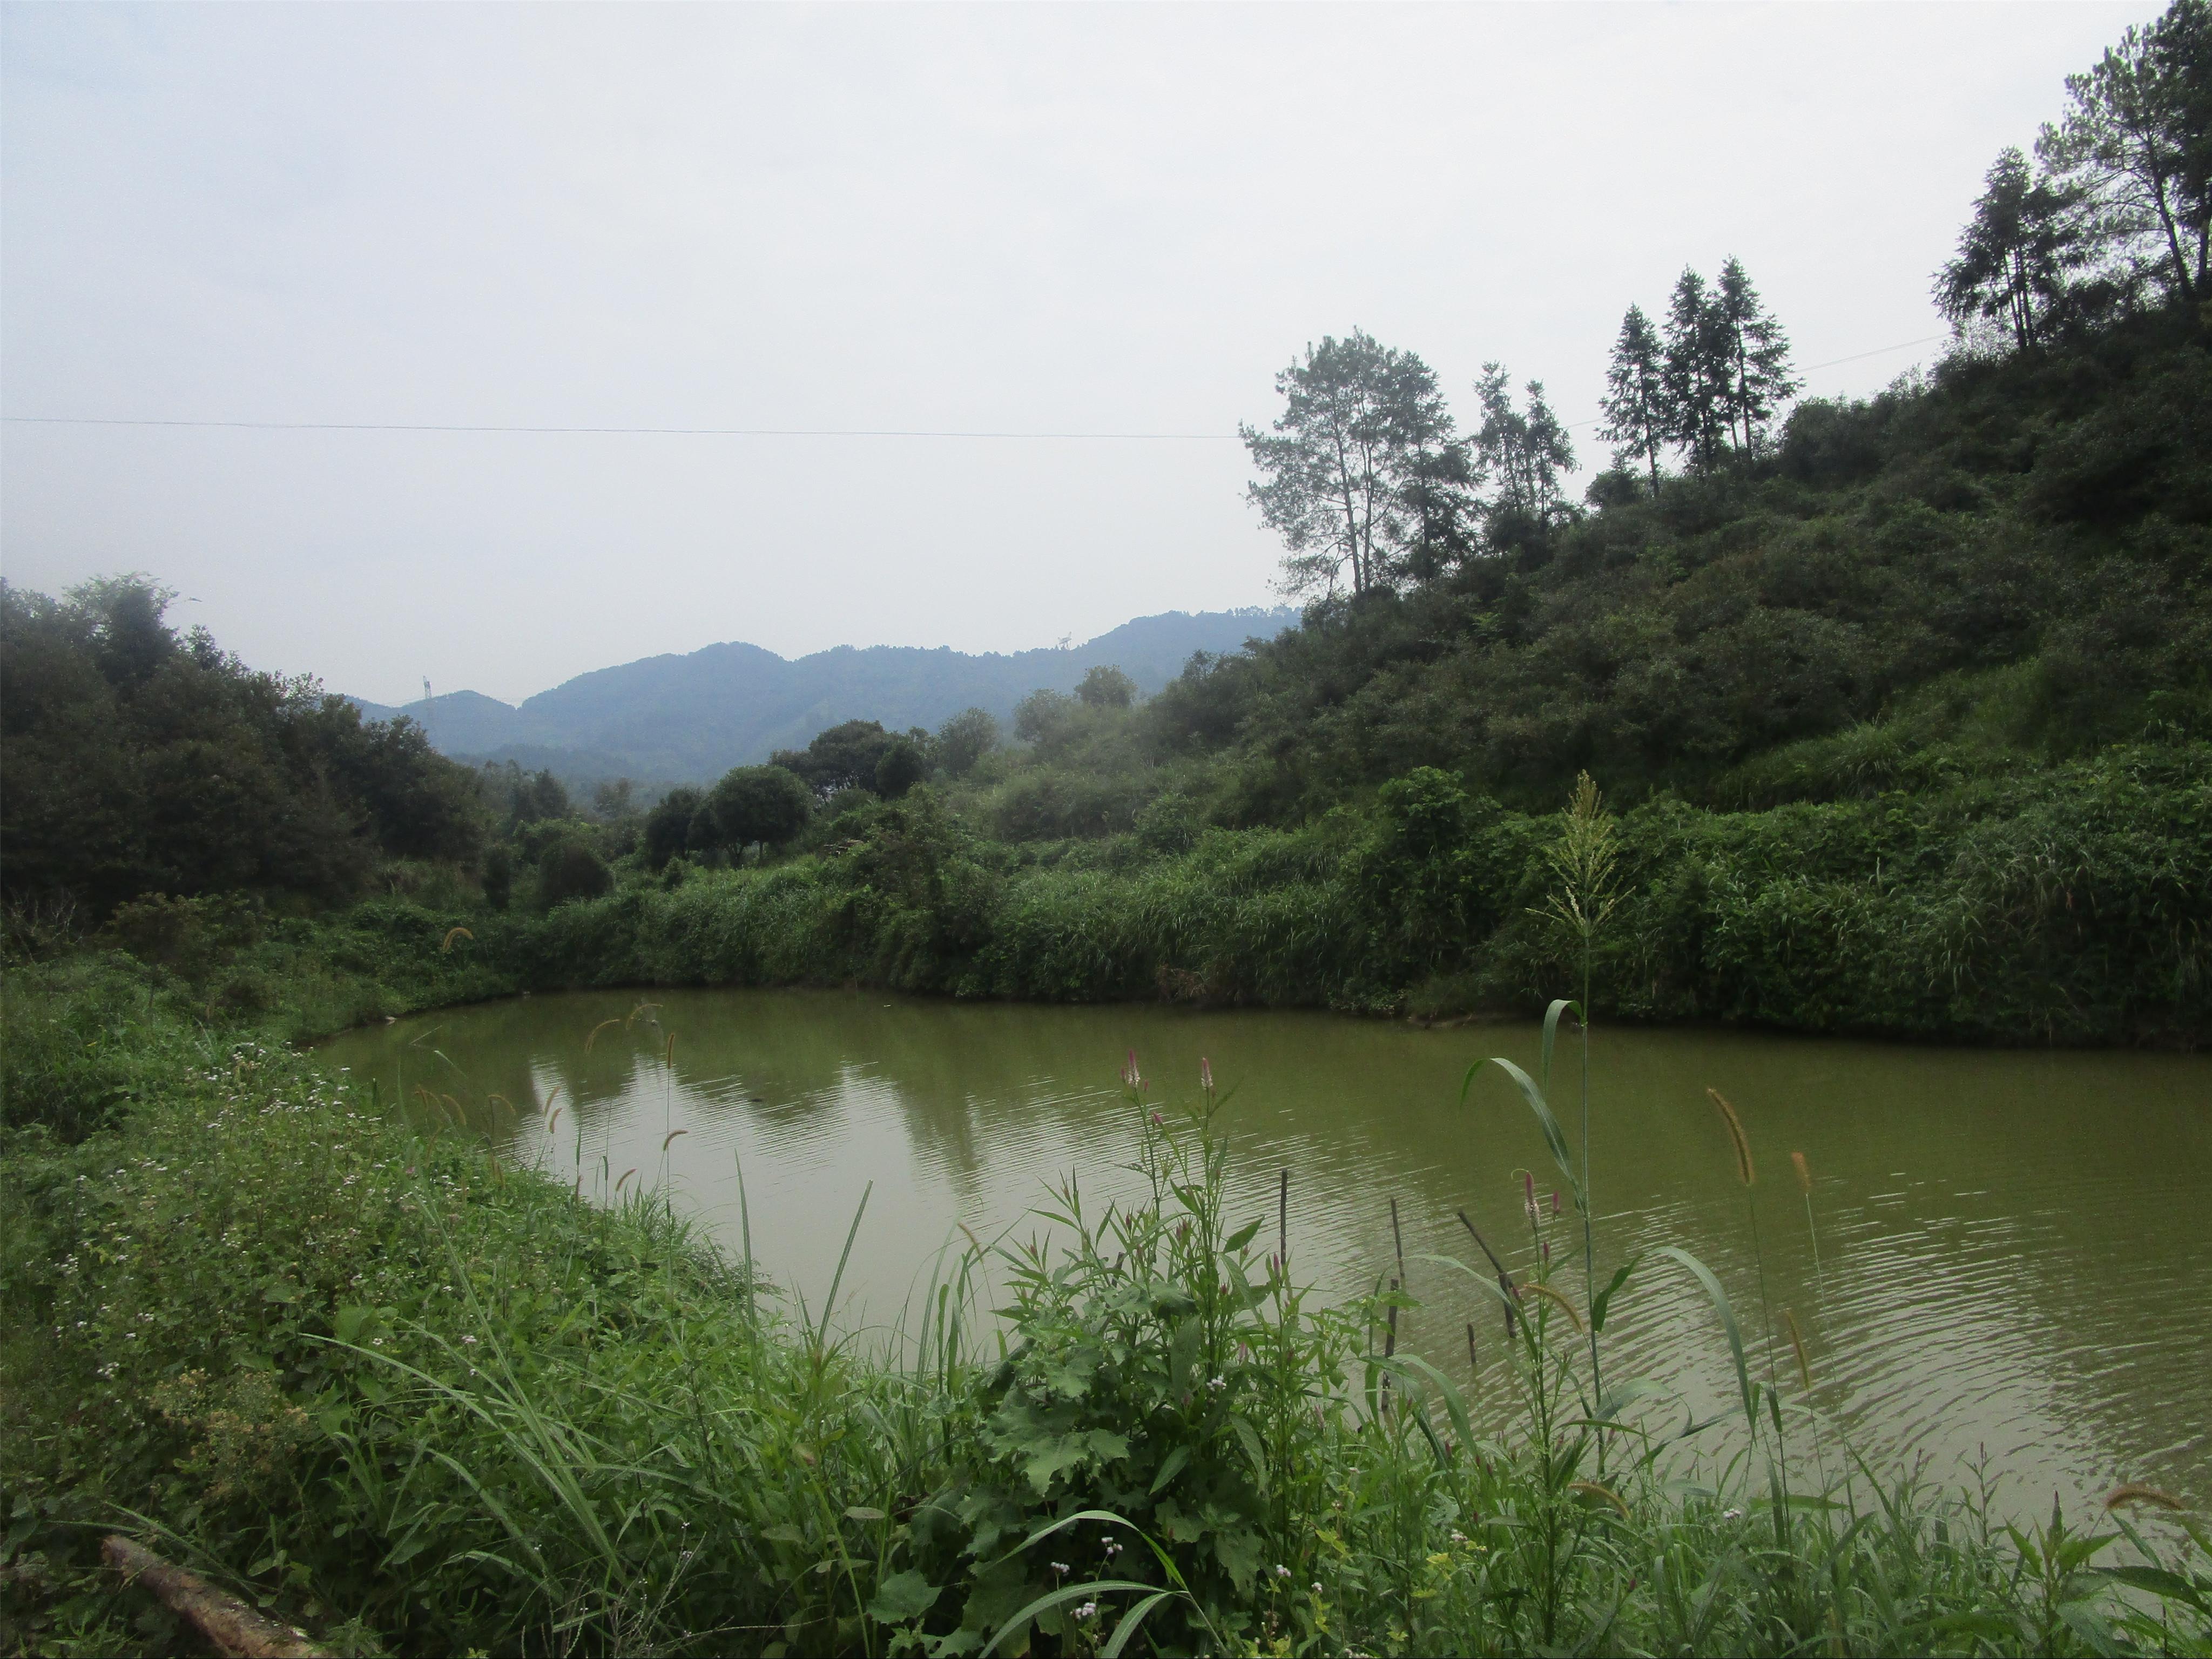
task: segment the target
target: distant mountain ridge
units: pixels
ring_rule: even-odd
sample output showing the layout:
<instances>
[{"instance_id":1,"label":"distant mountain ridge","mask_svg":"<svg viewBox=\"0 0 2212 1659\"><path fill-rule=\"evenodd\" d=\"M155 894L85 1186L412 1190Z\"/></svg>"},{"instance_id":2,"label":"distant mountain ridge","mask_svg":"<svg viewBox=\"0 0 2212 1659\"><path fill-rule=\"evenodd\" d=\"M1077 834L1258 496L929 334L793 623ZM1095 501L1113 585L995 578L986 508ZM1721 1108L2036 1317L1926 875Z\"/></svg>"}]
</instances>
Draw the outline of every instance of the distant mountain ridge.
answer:
<instances>
[{"instance_id":1,"label":"distant mountain ridge","mask_svg":"<svg viewBox=\"0 0 2212 1659\"><path fill-rule=\"evenodd\" d=\"M971 705L1006 720L1021 699L1039 688L1070 691L1092 666L1117 665L1148 696L1177 676L1194 652L1235 653L1254 637L1270 638L1297 620L1295 609L1254 607L1222 612L1170 612L1135 619L1073 648L972 655L942 647L841 647L792 660L742 641L723 643L583 673L515 707L468 690L397 708L349 698L372 720L404 714L422 725L439 750L456 758L544 767L574 781L627 775L642 781L696 781L715 777L732 766L764 761L775 749L802 746L820 730L849 719L877 720L890 729L935 726Z\"/></svg>"}]
</instances>

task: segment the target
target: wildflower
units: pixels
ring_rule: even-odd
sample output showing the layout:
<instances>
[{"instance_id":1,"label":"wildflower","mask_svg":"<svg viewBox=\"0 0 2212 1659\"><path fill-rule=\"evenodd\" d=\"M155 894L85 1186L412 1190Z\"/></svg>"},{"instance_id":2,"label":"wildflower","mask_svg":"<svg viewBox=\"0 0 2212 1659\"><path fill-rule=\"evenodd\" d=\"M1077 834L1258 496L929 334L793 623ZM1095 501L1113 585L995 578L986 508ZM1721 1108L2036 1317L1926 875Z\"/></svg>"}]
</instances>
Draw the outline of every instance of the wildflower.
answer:
<instances>
[{"instance_id":1,"label":"wildflower","mask_svg":"<svg viewBox=\"0 0 2212 1659\"><path fill-rule=\"evenodd\" d=\"M477 1344L478 1339L473 1334L463 1335L461 1340L464 1346L472 1346Z\"/></svg>"},{"instance_id":2,"label":"wildflower","mask_svg":"<svg viewBox=\"0 0 2212 1659\"><path fill-rule=\"evenodd\" d=\"M1141 1089L1143 1081L1139 1066L1137 1054L1133 1048L1127 1052L1127 1059L1121 1079L1127 1086L1133 1089Z\"/></svg>"},{"instance_id":3,"label":"wildflower","mask_svg":"<svg viewBox=\"0 0 2212 1659\"><path fill-rule=\"evenodd\" d=\"M1291 1571L1286 1565L1279 1564L1274 1570L1277 1577L1281 1579L1286 1579L1291 1577Z\"/></svg>"},{"instance_id":4,"label":"wildflower","mask_svg":"<svg viewBox=\"0 0 2212 1659\"><path fill-rule=\"evenodd\" d=\"M1074 1617L1079 1621L1087 1621L1097 1616L1098 1609L1096 1601L1092 1601L1080 1605L1074 1611Z\"/></svg>"},{"instance_id":5,"label":"wildflower","mask_svg":"<svg viewBox=\"0 0 2212 1659\"><path fill-rule=\"evenodd\" d=\"M1206 1386L1211 1390L1218 1392L1226 1388L1227 1384L1225 1377L1217 1375L1210 1380Z\"/></svg>"},{"instance_id":6,"label":"wildflower","mask_svg":"<svg viewBox=\"0 0 2212 1659\"><path fill-rule=\"evenodd\" d=\"M1524 1180L1524 1206L1532 1227L1540 1224L1540 1214L1536 1197L1533 1173L1524 1170L1522 1173Z\"/></svg>"},{"instance_id":7,"label":"wildflower","mask_svg":"<svg viewBox=\"0 0 2212 1659\"><path fill-rule=\"evenodd\" d=\"M1320 1581L1315 1581L1310 1587L1312 1594L1317 1596L1322 1595L1323 1588Z\"/></svg>"},{"instance_id":8,"label":"wildflower","mask_svg":"<svg viewBox=\"0 0 2212 1659\"><path fill-rule=\"evenodd\" d=\"M1561 1202L1559 1194L1556 1188L1550 1194L1550 1214L1556 1218L1561 1212Z\"/></svg>"},{"instance_id":9,"label":"wildflower","mask_svg":"<svg viewBox=\"0 0 2212 1659\"><path fill-rule=\"evenodd\" d=\"M1202 1091L1210 1094L1213 1091L1215 1086L1209 1060L1202 1055L1200 1065L1200 1084Z\"/></svg>"},{"instance_id":10,"label":"wildflower","mask_svg":"<svg viewBox=\"0 0 2212 1659\"><path fill-rule=\"evenodd\" d=\"M1734 1521L1741 1518L1743 1511L1739 1508L1731 1507L1723 1511L1723 1519L1729 1521Z\"/></svg>"}]
</instances>

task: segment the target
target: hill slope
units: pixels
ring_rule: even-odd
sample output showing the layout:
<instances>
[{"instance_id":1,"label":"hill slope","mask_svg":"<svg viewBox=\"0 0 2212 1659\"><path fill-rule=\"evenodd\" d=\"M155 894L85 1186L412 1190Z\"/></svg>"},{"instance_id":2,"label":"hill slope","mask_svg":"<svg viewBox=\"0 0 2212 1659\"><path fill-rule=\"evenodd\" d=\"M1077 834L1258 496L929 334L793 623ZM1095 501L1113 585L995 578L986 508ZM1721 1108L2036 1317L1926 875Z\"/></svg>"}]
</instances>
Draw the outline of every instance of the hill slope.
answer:
<instances>
[{"instance_id":1,"label":"hill slope","mask_svg":"<svg viewBox=\"0 0 2212 1659\"><path fill-rule=\"evenodd\" d=\"M436 747L447 755L545 766L562 774L673 781L708 779L734 765L763 761L775 749L803 745L820 730L852 718L878 720L890 728L934 726L971 705L1006 720L1021 698L1039 688L1070 690L1093 665L1118 665L1148 695L1170 682L1196 652L1234 653L1255 637L1269 637L1296 620L1295 611L1253 609L1220 612L1169 612L1133 620L1074 648L971 655L943 648L842 647L792 660L748 643L728 642L584 673L515 707L469 690L398 708L349 699L372 720L404 714L423 726Z\"/></svg>"}]
</instances>

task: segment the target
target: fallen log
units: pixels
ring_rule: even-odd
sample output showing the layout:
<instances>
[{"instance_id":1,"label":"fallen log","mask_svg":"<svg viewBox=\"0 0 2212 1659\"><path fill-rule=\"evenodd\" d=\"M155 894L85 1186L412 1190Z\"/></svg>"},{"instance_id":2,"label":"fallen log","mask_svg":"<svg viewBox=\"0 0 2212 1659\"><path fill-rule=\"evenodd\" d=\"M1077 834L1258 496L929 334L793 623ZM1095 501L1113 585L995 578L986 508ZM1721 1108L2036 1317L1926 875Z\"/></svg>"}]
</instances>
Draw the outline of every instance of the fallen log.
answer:
<instances>
[{"instance_id":1,"label":"fallen log","mask_svg":"<svg viewBox=\"0 0 2212 1659\"><path fill-rule=\"evenodd\" d=\"M106 1537L102 1545L103 1559L129 1583L140 1583L198 1631L218 1652L230 1659L326 1659L304 1632L275 1622L191 1572L170 1564L137 1543L118 1534Z\"/></svg>"}]
</instances>

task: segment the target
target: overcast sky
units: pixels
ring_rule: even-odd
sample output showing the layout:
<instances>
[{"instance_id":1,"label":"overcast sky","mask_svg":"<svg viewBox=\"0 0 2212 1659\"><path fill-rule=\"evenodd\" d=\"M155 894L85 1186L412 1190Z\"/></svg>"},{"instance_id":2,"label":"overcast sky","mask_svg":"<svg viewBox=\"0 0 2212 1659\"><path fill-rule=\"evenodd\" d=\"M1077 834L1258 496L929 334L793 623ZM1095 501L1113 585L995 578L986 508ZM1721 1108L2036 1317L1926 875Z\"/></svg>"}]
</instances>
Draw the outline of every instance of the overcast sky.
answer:
<instances>
[{"instance_id":1,"label":"overcast sky","mask_svg":"<svg viewBox=\"0 0 2212 1659\"><path fill-rule=\"evenodd\" d=\"M1237 422L1273 418L1273 377L1307 341L1360 327L1431 362L1464 415L1486 358L1547 382L1563 420L1589 419L1622 310L1661 307L1679 270L1741 256L1809 367L1940 333L1927 290L1995 154L2060 111L2063 78L2156 5L717 7L6 5L0 56L0 413L113 419L1196 434L1079 440L587 435L33 426L0 429L0 567L12 583L52 591L97 573L149 569L193 599L178 609L249 660L386 702L467 686L514 701L586 669L737 638L791 655L847 642L1012 650L1092 635L1137 614L1271 603L1278 554L1244 503ZM1868 392L1941 348L1925 343L1810 371L1814 392Z\"/></svg>"}]
</instances>

